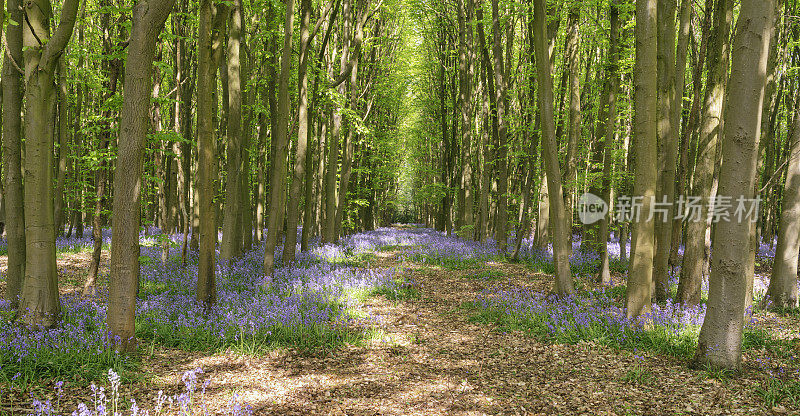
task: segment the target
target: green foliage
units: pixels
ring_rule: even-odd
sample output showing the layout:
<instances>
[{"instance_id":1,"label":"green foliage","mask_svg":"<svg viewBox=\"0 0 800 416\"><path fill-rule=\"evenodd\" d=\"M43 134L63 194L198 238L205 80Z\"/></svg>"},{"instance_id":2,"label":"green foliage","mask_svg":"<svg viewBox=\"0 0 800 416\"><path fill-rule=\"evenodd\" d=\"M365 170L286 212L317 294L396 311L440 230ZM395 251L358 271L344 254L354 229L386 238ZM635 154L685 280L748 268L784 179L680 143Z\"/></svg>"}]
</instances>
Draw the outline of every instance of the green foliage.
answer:
<instances>
[{"instance_id":1,"label":"green foliage","mask_svg":"<svg viewBox=\"0 0 800 416\"><path fill-rule=\"evenodd\" d=\"M656 378L654 374L651 371L639 364L636 364L626 372L626 374L622 377L622 381L626 383L639 385L644 386L651 386L655 384Z\"/></svg>"},{"instance_id":2,"label":"green foliage","mask_svg":"<svg viewBox=\"0 0 800 416\"><path fill-rule=\"evenodd\" d=\"M476 273L471 273L464 276L469 279L480 280L498 280L509 275L507 273L499 270L491 269L486 269Z\"/></svg>"},{"instance_id":3,"label":"green foliage","mask_svg":"<svg viewBox=\"0 0 800 416\"><path fill-rule=\"evenodd\" d=\"M756 388L756 392L763 400L766 408L771 409L780 405L796 406L800 405L800 381L796 380L791 380L779 379L770 377L763 382L762 385Z\"/></svg>"}]
</instances>

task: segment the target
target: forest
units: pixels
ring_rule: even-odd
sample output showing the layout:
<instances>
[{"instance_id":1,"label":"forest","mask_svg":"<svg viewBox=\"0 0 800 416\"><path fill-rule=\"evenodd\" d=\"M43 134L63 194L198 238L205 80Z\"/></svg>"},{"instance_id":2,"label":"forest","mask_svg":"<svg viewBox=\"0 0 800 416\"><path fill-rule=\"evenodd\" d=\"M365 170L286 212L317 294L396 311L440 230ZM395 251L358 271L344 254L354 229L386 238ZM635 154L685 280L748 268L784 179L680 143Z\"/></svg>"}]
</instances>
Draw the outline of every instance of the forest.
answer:
<instances>
[{"instance_id":1,"label":"forest","mask_svg":"<svg viewBox=\"0 0 800 416\"><path fill-rule=\"evenodd\" d=\"M7 0L2 6L0 238L0 415L553 415L800 415L800 306L797 301L800 248L800 1L788 0Z\"/></svg>"}]
</instances>

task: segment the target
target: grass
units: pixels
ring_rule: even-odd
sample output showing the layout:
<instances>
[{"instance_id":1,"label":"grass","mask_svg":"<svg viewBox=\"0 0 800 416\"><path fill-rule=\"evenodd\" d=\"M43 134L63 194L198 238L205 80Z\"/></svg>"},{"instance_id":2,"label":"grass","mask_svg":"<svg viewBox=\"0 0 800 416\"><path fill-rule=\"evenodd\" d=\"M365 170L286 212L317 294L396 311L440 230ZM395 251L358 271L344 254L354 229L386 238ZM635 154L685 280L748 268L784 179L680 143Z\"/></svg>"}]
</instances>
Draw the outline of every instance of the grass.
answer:
<instances>
[{"instance_id":1,"label":"grass","mask_svg":"<svg viewBox=\"0 0 800 416\"><path fill-rule=\"evenodd\" d=\"M576 276L595 276L599 271L601 264L599 258L580 262L570 261L570 267L571 273ZM551 275L555 274L555 267L552 259L536 258L534 259L526 259L523 263L526 267L534 272ZM613 274L625 274L628 270L629 262L621 260L620 258L609 258L609 271Z\"/></svg>"},{"instance_id":2,"label":"grass","mask_svg":"<svg viewBox=\"0 0 800 416\"><path fill-rule=\"evenodd\" d=\"M504 277L508 276L508 273L500 270L489 269L485 269L480 271L476 273L471 273L463 276L468 279L479 280L498 280Z\"/></svg>"},{"instance_id":3,"label":"grass","mask_svg":"<svg viewBox=\"0 0 800 416\"><path fill-rule=\"evenodd\" d=\"M84 345L79 343L68 347L52 348L47 340L38 342L32 341L27 349L28 355L21 357L17 356L9 349L0 349L0 383L18 388L24 391L41 384L43 380L68 380L80 384L88 384L92 381L102 377L110 368L115 369L124 379L135 379L142 358L137 355L120 355L111 348L93 345L91 341ZM106 330L92 314L97 311L85 308L75 310L63 308L61 327L64 331L79 327L86 332L86 338L90 338ZM6 320L12 318L11 314L5 312L3 318L7 330L17 330L24 334L28 332L31 340L39 339L37 335L19 324Z\"/></svg>"},{"instance_id":4,"label":"grass","mask_svg":"<svg viewBox=\"0 0 800 416\"><path fill-rule=\"evenodd\" d=\"M639 385L646 386L651 386L655 384L656 378L654 374L646 368L638 364L637 364L628 370L621 380L626 383Z\"/></svg>"},{"instance_id":5,"label":"grass","mask_svg":"<svg viewBox=\"0 0 800 416\"><path fill-rule=\"evenodd\" d=\"M383 296L390 300L397 302L407 300L413 300L421 298L421 293L416 287L411 284L403 283L405 284L398 285L394 287L380 287L372 291L373 295Z\"/></svg>"},{"instance_id":6,"label":"grass","mask_svg":"<svg viewBox=\"0 0 800 416\"><path fill-rule=\"evenodd\" d=\"M796 406L800 405L800 381L796 380L784 380L773 378L769 378L761 386L756 389L756 393L762 398L766 407L771 408L781 405L785 405Z\"/></svg>"}]
</instances>

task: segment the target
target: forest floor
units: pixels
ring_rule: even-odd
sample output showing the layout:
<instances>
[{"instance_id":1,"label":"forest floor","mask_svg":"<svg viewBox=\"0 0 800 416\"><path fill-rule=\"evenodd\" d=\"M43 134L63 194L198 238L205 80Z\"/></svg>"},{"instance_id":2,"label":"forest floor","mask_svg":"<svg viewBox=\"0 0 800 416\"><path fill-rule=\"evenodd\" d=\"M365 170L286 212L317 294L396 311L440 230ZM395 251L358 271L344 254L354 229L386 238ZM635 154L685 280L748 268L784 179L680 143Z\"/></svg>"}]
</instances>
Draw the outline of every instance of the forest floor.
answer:
<instances>
[{"instance_id":1,"label":"forest floor","mask_svg":"<svg viewBox=\"0 0 800 416\"><path fill-rule=\"evenodd\" d=\"M798 410L780 406L768 409L756 391L765 376L747 365L739 376L715 376L704 371L690 370L684 360L640 351L617 350L589 342L567 345L543 343L521 331L504 332L495 325L475 322L469 302L485 289L524 286L543 293L549 290L552 277L515 264L487 262L478 269L454 270L406 262L399 251L378 251L368 267L402 267L413 286L415 295L392 301L384 296L373 296L359 307L375 317L379 335L362 343L325 351L277 350L266 356L249 356L231 353L215 354L164 349L158 346L142 346L142 379L122 386L120 393L123 402L134 393L142 407L142 397L155 397L160 389L171 395L182 391L181 373L199 367L203 369L203 378L212 380L203 394L211 412L222 411L233 394L253 407L254 414L304 415L636 415L798 414ZM88 259L85 252L59 256L59 267L77 286ZM78 402L92 402L87 390L67 387L61 406L73 410ZM6 268L2 257L0 268Z\"/></svg>"}]
</instances>

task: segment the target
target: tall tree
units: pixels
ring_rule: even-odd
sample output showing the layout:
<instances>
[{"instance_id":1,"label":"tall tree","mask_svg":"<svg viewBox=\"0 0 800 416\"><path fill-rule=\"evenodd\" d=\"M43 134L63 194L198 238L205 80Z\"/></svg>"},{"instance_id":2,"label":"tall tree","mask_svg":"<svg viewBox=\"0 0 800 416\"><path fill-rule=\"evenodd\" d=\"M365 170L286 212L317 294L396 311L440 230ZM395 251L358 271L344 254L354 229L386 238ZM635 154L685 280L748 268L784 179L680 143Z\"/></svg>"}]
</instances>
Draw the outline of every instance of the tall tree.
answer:
<instances>
[{"instance_id":1,"label":"tall tree","mask_svg":"<svg viewBox=\"0 0 800 416\"><path fill-rule=\"evenodd\" d=\"M654 219L649 217L654 204L657 177L656 162L657 122L657 0L636 0L636 26L635 30L636 64L634 75L634 101L635 121L634 126L635 166L634 195L641 198L640 212L633 217L632 255L628 276L626 303L628 317L637 317L650 311L654 250Z\"/></svg>"},{"instance_id":2,"label":"tall tree","mask_svg":"<svg viewBox=\"0 0 800 416\"><path fill-rule=\"evenodd\" d=\"M496 113L498 128L498 144L496 164L498 171L498 184L497 229L496 238L500 252L505 251L507 243L508 215L508 125L508 115L506 114L508 106L507 97L507 79L503 56L503 48L498 0L493 0L492 3L494 72L496 88ZM508 37L505 42L513 43L513 37Z\"/></svg>"},{"instance_id":3,"label":"tall tree","mask_svg":"<svg viewBox=\"0 0 800 416\"><path fill-rule=\"evenodd\" d=\"M63 4L59 24L51 39L50 34L50 24L52 9L49 0L36 0L22 4L25 23L23 27L23 53L25 68L25 113L24 202L26 207L25 218L26 249L25 278L20 307L24 323L31 326L53 327L60 319L60 306L56 262L52 167L53 161L54 120L56 99L55 72L59 57L63 52L72 34L78 9L78 0L68 0Z\"/></svg>"},{"instance_id":4,"label":"tall tree","mask_svg":"<svg viewBox=\"0 0 800 416\"><path fill-rule=\"evenodd\" d=\"M707 259L706 242L708 204L712 195L714 169L717 159L717 144L719 140L727 71L728 41L730 27L733 16L733 0L716 0L713 17L713 28L709 36L708 50L706 56L706 86L704 103L702 109L701 124L693 179L692 196L701 198L701 209L699 218L689 219L686 229L686 243L678 289L678 301L687 304L700 304L701 288Z\"/></svg>"},{"instance_id":5,"label":"tall tree","mask_svg":"<svg viewBox=\"0 0 800 416\"><path fill-rule=\"evenodd\" d=\"M148 128L147 116L150 105L151 81L156 43L175 0L139 0L133 7L132 26L124 75L126 82L120 126L119 145L116 169L114 175L114 194L112 228L111 268L108 303L109 307L108 324L110 332L121 343L117 346L121 350L131 350L135 348L135 314L137 293L139 281L139 232L141 221L141 192L142 154Z\"/></svg>"},{"instance_id":6,"label":"tall tree","mask_svg":"<svg viewBox=\"0 0 800 416\"><path fill-rule=\"evenodd\" d=\"M658 132L657 147L658 180L656 191L656 201L668 204L662 215L654 218L655 223L656 248L653 273L656 300L663 303L669 295L669 258L671 245L675 192L675 181L679 124L673 124L674 118L673 107L677 106L676 65L675 43L676 39L675 19L677 0L658 1L657 32L658 49L657 54L657 128ZM681 96L683 90L681 85Z\"/></svg>"},{"instance_id":7,"label":"tall tree","mask_svg":"<svg viewBox=\"0 0 800 416\"><path fill-rule=\"evenodd\" d=\"M736 200L753 199L758 154L769 45L773 27L774 0L743 0L736 28L736 37L732 53L730 83L737 87L727 90L725 117L718 195ZM701 329L694 363L720 368L739 369L741 363L743 326L748 277L746 264L750 247L750 222L748 218L731 218L717 223L714 229L712 266L709 281L709 296L707 312Z\"/></svg>"},{"instance_id":8,"label":"tall tree","mask_svg":"<svg viewBox=\"0 0 800 416\"><path fill-rule=\"evenodd\" d=\"M289 136L288 125L290 117L289 110L289 84L292 53L294 18L294 0L287 0L284 28L284 43L281 58L281 69L278 86L277 118L274 122L276 135L274 139L275 156L273 160L270 184L270 209L268 217L266 244L263 266L265 276L270 279L274 273L275 251L279 235L282 230L285 216L285 178L288 153L288 146ZM296 230L288 230L289 233L296 233ZM270 280L265 280L266 285Z\"/></svg>"},{"instance_id":9,"label":"tall tree","mask_svg":"<svg viewBox=\"0 0 800 416\"><path fill-rule=\"evenodd\" d=\"M297 241L297 228L300 216L299 207L303 182L305 174L309 134L308 97L308 77L307 73L310 43L310 36L311 0L301 0L300 11L300 48L298 74L298 140L296 148L294 168L289 193L287 215L287 233L284 244L283 253L283 260L286 265L294 261ZM303 224L304 228L309 224ZM311 202L306 200L307 204Z\"/></svg>"},{"instance_id":10,"label":"tall tree","mask_svg":"<svg viewBox=\"0 0 800 416\"><path fill-rule=\"evenodd\" d=\"M21 150L22 64L22 26L8 24L4 35L6 42L6 50L4 54L2 82L3 95L2 102L3 109L2 116L2 150L4 199L6 207L5 230L7 236L8 252L6 283L6 299L14 309L19 303L25 271L26 251L24 198L22 177ZM18 22L22 21L21 0L7 0L7 18Z\"/></svg>"},{"instance_id":11,"label":"tall tree","mask_svg":"<svg viewBox=\"0 0 800 416\"><path fill-rule=\"evenodd\" d=\"M215 253L217 238L217 214L214 199L216 191L215 181L217 174L216 143L213 118L216 86L216 73L217 67L214 60L215 50L222 47L213 40L220 36L221 27L226 18L224 5L214 5L211 0L202 0L199 8L197 83L197 129L198 143L197 200L199 223L199 254L197 300L209 308L216 302L215 267L216 269Z\"/></svg>"},{"instance_id":12,"label":"tall tree","mask_svg":"<svg viewBox=\"0 0 800 416\"><path fill-rule=\"evenodd\" d=\"M611 175L614 162L613 152L616 135L617 109L617 94L619 87L619 53L620 29L619 6L618 0L612 0L609 11L610 30L608 62L604 84L604 98L600 112L603 116L597 120L604 122L603 139L600 145L603 153L602 190L602 197L607 203L611 203ZM608 246L609 228L609 212L600 221L597 240L601 259L598 280L604 284L612 284Z\"/></svg>"},{"instance_id":13,"label":"tall tree","mask_svg":"<svg viewBox=\"0 0 800 416\"><path fill-rule=\"evenodd\" d=\"M242 40L243 22L242 17L243 13L241 0L235 0L231 9L228 27L229 31L227 45L227 84L228 95L226 176L225 197L221 252L220 257L229 261L239 256L243 248L241 218L242 206L242 198L240 173L242 166L242 131L241 127L242 111L242 89L243 81L241 77L240 45Z\"/></svg>"},{"instance_id":14,"label":"tall tree","mask_svg":"<svg viewBox=\"0 0 800 416\"><path fill-rule=\"evenodd\" d=\"M538 100L541 117L543 155L547 174L547 189L549 194L550 208L550 215L554 222L553 227L552 240L554 253L555 277L553 292L558 295L569 295L575 291L569 263L569 257L570 231L566 229L566 209L564 205L562 179L557 153L557 149L553 103L553 86L548 46L549 40L547 33L547 18L545 0L534 0L534 29L535 55L539 93Z\"/></svg>"},{"instance_id":15,"label":"tall tree","mask_svg":"<svg viewBox=\"0 0 800 416\"><path fill-rule=\"evenodd\" d=\"M788 150L786 179L781 209L778 237L772 273L767 293L769 300L775 309L798 308L798 252L800 252L800 106L796 107L790 145Z\"/></svg>"}]
</instances>

